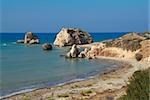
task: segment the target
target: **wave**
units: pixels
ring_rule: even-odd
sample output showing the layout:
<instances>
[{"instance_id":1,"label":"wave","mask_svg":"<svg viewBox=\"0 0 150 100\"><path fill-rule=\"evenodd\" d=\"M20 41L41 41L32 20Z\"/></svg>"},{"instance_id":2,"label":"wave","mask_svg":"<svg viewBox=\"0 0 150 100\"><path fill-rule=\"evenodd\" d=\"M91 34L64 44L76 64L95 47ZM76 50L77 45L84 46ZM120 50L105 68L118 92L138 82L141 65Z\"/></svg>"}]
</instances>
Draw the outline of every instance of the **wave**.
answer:
<instances>
[{"instance_id":1,"label":"wave","mask_svg":"<svg viewBox=\"0 0 150 100\"><path fill-rule=\"evenodd\" d=\"M29 92L39 89L48 88L46 87L60 86L71 83L75 82L82 81L96 77L96 76L112 70L113 69L115 69L119 67L120 66L114 65L112 65L112 66L108 68L103 70L101 69L98 70L98 69L94 71L88 73L84 73L80 75L76 76L71 76L70 78L70 76L63 80L62 80L55 82L45 82L39 83L32 85L31 85L28 87L21 88L14 91L13 89L11 92L8 93L7 90L5 94L4 92L2 96L0 96L0 99L2 99L16 95L23 93Z\"/></svg>"},{"instance_id":2,"label":"wave","mask_svg":"<svg viewBox=\"0 0 150 100\"><path fill-rule=\"evenodd\" d=\"M0 99L2 99L13 96L19 94L29 92L36 90L37 88L33 89L29 89L21 90L17 92L14 92L10 94L4 96L0 96Z\"/></svg>"},{"instance_id":3,"label":"wave","mask_svg":"<svg viewBox=\"0 0 150 100\"><path fill-rule=\"evenodd\" d=\"M46 82L48 83L43 83L35 85L29 86L31 87L27 87L20 89L19 88L17 92L17 89L16 92L13 92L9 94L7 92L6 96L5 94L2 96L0 96L0 99L3 99L13 96L24 93L31 92L35 90L42 89L47 87L60 86L71 83L76 82L82 81L93 78L99 73L96 73L92 75L91 73L94 73L92 72L88 73L85 73L81 75L80 75L73 79L74 78L66 80L62 80L58 82L52 83ZM99 71L97 70L95 71L93 72L95 72Z\"/></svg>"}]
</instances>

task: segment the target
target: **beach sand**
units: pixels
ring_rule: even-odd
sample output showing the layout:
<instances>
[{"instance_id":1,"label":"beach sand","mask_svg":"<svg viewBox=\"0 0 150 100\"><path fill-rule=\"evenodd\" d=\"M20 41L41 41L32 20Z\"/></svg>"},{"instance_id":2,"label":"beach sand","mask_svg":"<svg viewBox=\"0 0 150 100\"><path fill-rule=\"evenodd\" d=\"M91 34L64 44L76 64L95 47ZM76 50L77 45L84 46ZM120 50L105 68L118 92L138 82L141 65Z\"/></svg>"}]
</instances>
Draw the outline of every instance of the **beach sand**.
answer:
<instances>
[{"instance_id":1,"label":"beach sand","mask_svg":"<svg viewBox=\"0 0 150 100\"><path fill-rule=\"evenodd\" d=\"M5 98L5 99L10 100L84 100L88 99L93 100L114 100L118 99L121 95L125 94L126 86L130 78L135 71L140 70L146 69L150 67L150 62L142 62L144 61L138 62L134 59L117 58L111 57L100 57L99 55L98 59L103 59L114 60L120 62L120 66L116 69L114 69L104 72L103 74L97 75L94 77L90 79L85 80L76 82L67 83L63 85L51 87L40 89L35 90L30 92L24 93L19 94Z\"/></svg>"}]
</instances>

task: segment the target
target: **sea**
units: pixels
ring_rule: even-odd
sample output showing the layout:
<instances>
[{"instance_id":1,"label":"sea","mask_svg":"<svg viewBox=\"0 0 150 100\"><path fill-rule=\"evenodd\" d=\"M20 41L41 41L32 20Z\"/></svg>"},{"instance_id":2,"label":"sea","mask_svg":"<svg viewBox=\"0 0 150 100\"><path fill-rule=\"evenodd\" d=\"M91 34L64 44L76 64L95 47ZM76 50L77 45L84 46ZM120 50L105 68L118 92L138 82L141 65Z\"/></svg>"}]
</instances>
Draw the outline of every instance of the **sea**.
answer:
<instances>
[{"instance_id":1,"label":"sea","mask_svg":"<svg viewBox=\"0 0 150 100\"><path fill-rule=\"evenodd\" d=\"M40 39L40 44L35 44L31 45L27 44L16 44L16 41L24 38L25 33L0 33L0 87L0 98L1 98L13 95L24 92L31 91L35 89L43 88L47 87L52 86L63 84L70 82L82 80L89 78L99 73L101 73L109 69L113 68L116 64L116 62L100 59L96 59L90 60L82 58L67 59L59 55L63 55L67 53L70 47L64 47L60 48L56 47L53 45L53 50L49 51L46 51L42 50L42 44L45 43L49 43L53 44L53 42L56 37L57 33L33 33L36 34ZM94 40L94 42L98 42L106 40L113 39L117 38L127 33L128 32L119 32L115 33L90 33Z\"/></svg>"}]
</instances>

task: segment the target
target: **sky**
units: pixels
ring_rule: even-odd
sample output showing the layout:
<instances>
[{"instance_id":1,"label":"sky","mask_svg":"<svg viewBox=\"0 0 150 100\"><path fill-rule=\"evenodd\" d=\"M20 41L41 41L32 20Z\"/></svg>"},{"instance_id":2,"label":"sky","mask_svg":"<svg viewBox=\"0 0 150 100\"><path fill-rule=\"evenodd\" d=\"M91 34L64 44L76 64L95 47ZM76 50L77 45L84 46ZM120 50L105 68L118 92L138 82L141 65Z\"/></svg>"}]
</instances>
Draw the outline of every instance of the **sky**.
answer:
<instances>
[{"instance_id":1,"label":"sky","mask_svg":"<svg viewBox=\"0 0 150 100\"><path fill-rule=\"evenodd\" d=\"M0 18L1 16L0 25L0 32L25 32L29 31L34 32L39 32L43 33L50 32L59 32L62 27L69 28L67 27L80 28L84 30L84 31L93 32L132 32L130 31L138 32L142 32L149 31L149 25L148 27L149 19L148 21L149 16L148 11L149 4L148 0L0 0L1 5L0 10Z\"/></svg>"}]
</instances>

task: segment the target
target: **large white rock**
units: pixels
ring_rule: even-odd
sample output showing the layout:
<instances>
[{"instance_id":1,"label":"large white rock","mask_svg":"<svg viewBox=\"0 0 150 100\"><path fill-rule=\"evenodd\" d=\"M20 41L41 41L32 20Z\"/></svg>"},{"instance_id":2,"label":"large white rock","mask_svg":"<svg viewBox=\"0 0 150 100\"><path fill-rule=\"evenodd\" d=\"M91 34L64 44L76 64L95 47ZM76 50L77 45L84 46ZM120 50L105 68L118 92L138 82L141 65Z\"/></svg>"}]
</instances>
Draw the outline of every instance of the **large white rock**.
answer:
<instances>
[{"instance_id":1,"label":"large white rock","mask_svg":"<svg viewBox=\"0 0 150 100\"><path fill-rule=\"evenodd\" d=\"M93 40L90 34L81 30L82 29L74 28L62 28L60 32L58 33L54 42L54 45L61 47L64 46L72 46L74 44L88 44L93 42Z\"/></svg>"}]
</instances>

